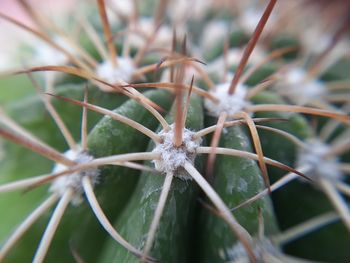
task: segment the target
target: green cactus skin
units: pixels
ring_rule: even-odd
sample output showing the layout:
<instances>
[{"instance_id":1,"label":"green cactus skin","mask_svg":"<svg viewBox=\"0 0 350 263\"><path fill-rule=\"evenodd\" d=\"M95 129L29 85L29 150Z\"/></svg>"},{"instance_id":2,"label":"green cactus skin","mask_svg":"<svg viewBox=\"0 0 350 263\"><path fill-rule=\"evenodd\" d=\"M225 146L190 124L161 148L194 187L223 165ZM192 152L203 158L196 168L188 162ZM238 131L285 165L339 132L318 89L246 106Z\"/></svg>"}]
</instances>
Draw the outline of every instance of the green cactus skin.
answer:
<instances>
[{"instance_id":1,"label":"green cactus skin","mask_svg":"<svg viewBox=\"0 0 350 263\"><path fill-rule=\"evenodd\" d=\"M148 138L129 126L119 123L108 117L104 117L94 128L89 135L88 140L88 145L89 153L96 157L99 157L123 153L127 151L136 152L144 151L147 145ZM95 191L100 204L109 220L114 220L126 204L131 195L134 190L138 177L139 172L116 166L112 167L106 167L102 168L100 183L96 186ZM102 229L94 215L90 212L90 217L86 224L79 227L81 231L75 231L76 240L73 239L80 249L81 256L94 262L102 247L103 242L106 238L106 233ZM138 122L151 129L156 129L157 121L145 108L134 101L129 100L114 111ZM164 91L148 91L144 95L167 111L171 101L171 97L169 93ZM85 230L90 228L93 237ZM91 230L92 225L96 228ZM97 241L98 236L101 242Z\"/></svg>"},{"instance_id":2,"label":"green cactus skin","mask_svg":"<svg viewBox=\"0 0 350 263\"><path fill-rule=\"evenodd\" d=\"M281 48L291 47L295 47L297 49L296 50L287 54L283 55L283 58L287 60L291 60L296 59L300 52L301 47L300 46L299 40L296 39L295 36L293 36L286 34L282 34L275 36L271 41L269 49L273 50Z\"/></svg>"},{"instance_id":3,"label":"green cactus skin","mask_svg":"<svg viewBox=\"0 0 350 263\"><path fill-rule=\"evenodd\" d=\"M310 185L295 181L290 183L282 189L273 194L276 212L280 225L281 229L287 229L292 226L305 221L310 218L334 210L327 197L322 192L318 191ZM303 258L326 262L348 262L350 258L349 251L350 238L347 230L340 221L308 235L291 243L286 245L284 249L286 253Z\"/></svg>"},{"instance_id":4,"label":"green cactus skin","mask_svg":"<svg viewBox=\"0 0 350 263\"><path fill-rule=\"evenodd\" d=\"M16 77L10 76L6 77L1 77L0 80L0 102L2 107L12 103L12 102L20 99L24 97L32 95L34 93L34 89L31 86L30 80L25 76L18 76ZM12 89L11 89L10 93L8 87L17 87Z\"/></svg>"},{"instance_id":5,"label":"green cactus skin","mask_svg":"<svg viewBox=\"0 0 350 263\"><path fill-rule=\"evenodd\" d=\"M152 249L150 255L161 262L189 262L190 244L190 236L193 223L196 197L198 193L198 189L194 182L177 178L175 174L170 190L164 212L161 218L154 244ZM125 238L137 248L142 248L152 220L156 206L158 202L164 179L163 175L158 175L150 173L144 172L130 201L115 225L115 226ZM112 242L108 242L102 253L99 262L139 262L139 259L134 256L121 247ZM186 128L193 130L197 130L201 129L203 125L202 102L200 98L194 95L191 100L186 123ZM151 144L149 149L154 148L153 144Z\"/></svg>"},{"instance_id":6,"label":"green cactus skin","mask_svg":"<svg viewBox=\"0 0 350 263\"><path fill-rule=\"evenodd\" d=\"M238 29L237 29L231 33L230 34L228 44L230 49L231 48L236 48L240 47L248 42L249 39L246 34L242 31ZM207 62L211 62L223 55L224 47L224 42L225 41L221 42L216 46L209 52L204 52L204 58Z\"/></svg>"},{"instance_id":7,"label":"green cactus skin","mask_svg":"<svg viewBox=\"0 0 350 263\"><path fill-rule=\"evenodd\" d=\"M106 236L106 234L99 224L87 203L83 203L77 207L72 206L68 208L53 241L49 252L46 259L47 262L56 262L57 258L61 258L65 262L74 262L71 250L72 249L84 258L94 260L99 252L99 247L101 247ZM113 154L118 154L130 149L136 152L144 150L147 143L147 138L133 129L110 118L104 117L95 127L89 136L88 144L92 154L97 156L104 153ZM131 194L138 178L137 176L138 172L116 167L111 168L107 167L102 170L100 185L96 187L96 193L105 212L109 217L113 219L125 204L128 198ZM29 231L13 250L6 259L9 262L26 262L30 260L43 232L45 226L51 213L47 213L34 225L33 229ZM154 129L157 123L156 119L152 117L150 113L134 101L129 101L115 110L149 127ZM9 218L1 218L8 221L3 223L9 225L13 218L22 218L31 210L38 205L38 201L42 199L41 196L45 196L44 189L39 189L43 191L30 193L33 197L25 202L15 202L23 207L16 208L16 212ZM166 109L171 100L169 93L162 91L151 91L145 94L151 99ZM17 198L23 198L19 193L10 193L8 201L13 201L13 195ZM50 162L43 167L47 168L46 173L50 168ZM28 152L21 150L18 154L28 154ZM76 116L75 123L80 120L80 116ZM70 105L64 104L65 109L70 108ZM24 253L14 253L18 249ZM12 225L15 226L17 221L13 221ZM42 122L39 127L46 126ZM39 171L34 171L36 175ZM5 233L5 237L10 233ZM44 158L43 162L47 162ZM29 172L25 170L24 173ZM109 200L116 200L112 202Z\"/></svg>"},{"instance_id":8,"label":"green cactus skin","mask_svg":"<svg viewBox=\"0 0 350 263\"><path fill-rule=\"evenodd\" d=\"M285 164L293 167L296 153L296 146L292 143L281 137L274 134L269 131L260 130L259 134L264 152L267 157L277 160ZM275 128L286 131L302 139L310 137L312 133L306 119L299 114L282 112L260 112L255 114L255 117L285 118L289 121L270 123L266 125ZM256 104L285 104L281 97L274 93L266 91L258 94L251 99ZM285 173L278 169L271 167L270 174L275 180ZM278 174L275 177L274 174Z\"/></svg>"},{"instance_id":9,"label":"green cactus skin","mask_svg":"<svg viewBox=\"0 0 350 263\"><path fill-rule=\"evenodd\" d=\"M217 156L213 173L213 187L227 205L232 208L264 189L264 185L260 171L255 161L236 157L224 156ZM237 242L237 238L231 233L229 228L225 222L219 217L204 209L200 214L198 232L198 246L197 248L198 262L226 262L232 260L229 256L229 253ZM276 233L278 228L275 220L270 197L266 197L247 207L241 208L233 213L236 218L249 233L253 236L257 234L258 226L259 208L261 209L265 224L265 232L267 236ZM250 141L242 127L233 127L225 129L221 137L220 147L230 148L247 151L251 151Z\"/></svg>"},{"instance_id":10,"label":"green cactus skin","mask_svg":"<svg viewBox=\"0 0 350 263\"><path fill-rule=\"evenodd\" d=\"M8 104L6 108L9 116L16 120L22 126L53 147L63 152L67 147L61 134L57 132L58 128L45 109L43 104L37 96L33 96L16 102L17 103ZM51 162L42 157L11 143L5 143L4 150L6 153L5 158L1 161L0 172L0 178L1 182L34 176L48 172L51 168ZM78 107L56 100L52 100L56 109L62 116L63 120L67 125L76 139L80 137L80 130L79 126L81 117L81 112ZM117 106L126 99L119 96L111 95L107 96L101 92L95 89L89 90L91 96L94 97L93 102L99 105L104 105L111 108L113 104ZM56 88L56 94L69 97L80 100L83 98L84 87L81 85L63 85ZM13 209L14 216L23 217L29 210L25 206L32 202L23 203L18 200L17 204L24 207L22 208L14 206ZM9 219L11 223L7 229L1 228L1 241L7 235L14 224L19 223L15 220ZM92 127L101 117L97 114L89 114L89 126ZM13 199L6 199L4 194L2 194L1 202L1 206L8 206L8 202ZM31 195L36 195L34 190L24 195L29 200ZM4 214L1 218L1 223L5 223L6 217L11 212ZM16 198L23 198L22 194L15 193ZM17 165L20 159L22 165ZM44 193L38 193L41 197ZM10 196L13 194L5 194Z\"/></svg>"},{"instance_id":11,"label":"green cactus skin","mask_svg":"<svg viewBox=\"0 0 350 263\"><path fill-rule=\"evenodd\" d=\"M334 210L326 196L322 193L310 185L296 181L293 181L280 190L274 192L272 196L277 218L281 229L286 229L313 217ZM345 227L339 222L295 241L285 246L285 251L289 254L303 258L329 262L349 262L348 244L350 243L350 238ZM264 154L269 157L280 161L288 165L294 166L297 150L295 145L280 136L267 131L259 131L259 133L264 151ZM274 123L269 126L286 131L302 139L310 138L311 134L311 130L304 118L297 114L292 114L288 122ZM279 103L283 102L276 94L265 92L256 96L253 100L257 103ZM286 173L271 167L268 171L273 183ZM257 113L257 117L283 117L284 113Z\"/></svg>"},{"instance_id":12,"label":"green cactus skin","mask_svg":"<svg viewBox=\"0 0 350 263\"><path fill-rule=\"evenodd\" d=\"M45 109L43 104L38 96L33 96L11 104L6 107L9 115L15 119L19 124L56 149L63 151L67 147L61 134L57 132L58 128ZM6 156L0 163L0 179L1 183L29 177L49 172L52 168L51 162L44 158L12 143L5 143ZM0 228L0 237L1 243L6 239L16 225L20 223L36 206L43 201L43 197L47 196L47 187L42 187L25 193L20 192L4 193L1 194L0 205L2 212L6 209L6 213L2 213L0 224L8 226ZM33 226L33 230L29 232L8 257L4 258L6 262L28 262L31 258L46 224L49 214L46 214L42 220ZM77 107L58 100L53 100L53 104L76 139L79 139L80 130L79 126L81 117L81 110ZM101 92L95 89L89 89L90 94L93 98L94 103L108 107L120 104L126 99L115 95L107 96ZM56 87L56 94L80 100L83 98L84 89L84 85L64 85ZM89 126L92 127L98 120L100 116L96 114L89 114ZM15 253L16 249L20 249L21 253ZM21 165L18 165L18 161L21 161ZM9 203L13 204L9 207Z\"/></svg>"}]
</instances>

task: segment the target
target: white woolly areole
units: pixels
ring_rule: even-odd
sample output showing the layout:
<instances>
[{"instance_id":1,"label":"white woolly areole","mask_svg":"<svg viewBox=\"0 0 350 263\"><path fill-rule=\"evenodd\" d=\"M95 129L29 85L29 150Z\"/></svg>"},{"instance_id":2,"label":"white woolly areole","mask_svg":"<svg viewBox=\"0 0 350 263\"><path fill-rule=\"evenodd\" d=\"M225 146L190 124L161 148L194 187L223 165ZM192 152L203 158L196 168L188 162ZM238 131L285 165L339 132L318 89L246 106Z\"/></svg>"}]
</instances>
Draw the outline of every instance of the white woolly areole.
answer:
<instances>
[{"instance_id":1,"label":"white woolly areole","mask_svg":"<svg viewBox=\"0 0 350 263\"><path fill-rule=\"evenodd\" d=\"M241 27L248 33L253 33L262 16L263 12L263 10L261 10L254 8L247 8L249 9L245 9L239 17L239 21L238 21Z\"/></svg>"},{"instance_id":2,"label":"white woolly areole","mask_svg":"<svg viewBox=\"0 0 350 263\"><path fill-rule=\"evenodd\" d=\"M244 48L238 47L234 47L236 48L230 48L227 53L226 58L223 57L225 56L220 56L209 64L206 66L208 72L218 74L219 78L224 76L224 70L223 70L226 66L227 65L238 65L241 59L244 52ZM266 53L261 47L257 45L254 49L254 50L249 59L249 62L254 65L255 64L260 63L265 57L266 59ZM231 75L233 74L228 74Z\"/></svg>"},{"instance_id":3,"label":"white woolly areole","mask_svg":"<svg viewBox=\"0 0 350 263\"><path fill-rule=\"evenodd\" d=\"M306 142L306 147L305 147L299 151L297 159L297 167L304 167L306 166L311 167L310 171L305 174L316 182L319 178L323 178L328 180L332 182L335 182L342 179L343 175L339 168L339 160L332 155L327 156L330 151L330 147L328 145L317 139L313 139Z\"/></svg>"},{"instance_id":4,"label":"white woolly areole","mask_svg":"<svg viewBox=\"0 0 350 263\"><path fill-rule=\"evenodd\" d=\"M192 83L191 82L193 76L195 81L199 76L198 72L192 67L185 67L184 74L183 78L182 83L189 85L188 83ZM160 78L160 82L170 82L171 76L170 71L171 70L168 69L164 70ZM203 66L199 65L200 68L203 68L201 67Z\"/></svg>"},{"instance_id":5,"label":"white woolly areole","mask_svg":"<svg viewBox=\"0 0 350 263\"><path fill-rule=\"evenodd\" d=\"M265 262L264 259L266 254L278 256L282 253L280 251L268 238L258 239L255 238L252 242L253 251L259 262ZM224 260L236 262L237 261L241 262L241 259L244 263L245 261L243 260L249 260L246 262L250 262L246 250L243 245L239 242L234 246L230 249L225 251L220 249L219 253L220 255Z\"/></svg>"},{"instance_id":6,"label":"white woolly areole","mask_svg":"<svg viewBox=\"0 0 350 263\"><path fill-rule=\"evenodd\" d=\"M186 161L193 163L196 155L196 149L199 147L202 140L201 139L193 140L194 132L187 129L183 129L183 142L180 147L176 147L173 143L174 133L173 129L174 125L171 125L171 131L166 131L162 130L157 134L161 136L163 142L156 145L152 152L161 154L160 160L154 160L155 168L159 171L166 174L172 174L182 179L189 180L187 179L193 179L183 171L183 167Z\"/></svg>"},{"instance_id":7,"label":"white woolly areole","mask_svg":"<svg viewBox=\"0 0 350 263\"><path fill-rule=\"evenodd\" d=\"M175 1L171 1L169 4L170 8L168 9L169 13L170 14L168 14L174 24L184 23L182 22L187 21L190 19L193 20L197 20L202 19L206 16L212 7L212 0L179 0Z\"/></svg>"},{"instance_id":8,"label":"white woolly areole","mask_svg":"<svg viewBox=\"0 0 350 263\"><path fill-rule=\"evenodd\" d=\"M239 25L249 34L252 34L255 30L264 12L265 11L261 8L257 7L251 7L247 8L239 15L238 20ZM275 21L276 23L276 15L272 12L269 18L268 23L269 24L274 24Z\"/></svg>"},{"instance_id":9,"label":"white woolly areole","mask_svg":"<svg viewBox=\"0 0 350 263\"><path fill-rule=\"evenodd\" d=\"M34 61L35 64L62 65L67 64L68 62L68 58L64 53L49 45L50 44L40 42L36 47L35 49L36 51ZM63 38L58 36L53 37L53 42L60 47L66 51L71 54L75 54L76 53L74 48Z\"/></svg>"},{"instance_id":10,"label":"white woolly areole","mask_svg":"<svg viewBox=\"0 0 350 263\"><path fill-rule=\"evenodd\" d=\"M116 66L115 68L111 62L112 61L105 61L98 65L97 69L96 70L96 74L102 79L110 83L115 84L119 83L122 81L129 82L132 80L132 76L135 70L135 67L132 60L130 58L126 57L118 57L117 60Z\"/></svg>"},{"instance_id":11,"label":"white woolly areole","mask_svg":"<svg viewBox=\"0 0 350 263\"><path fill-rule=\"evenodd\" d=\"M79 205L82 201L82 196L84 192L82 181L83 176L89 176L94 186L97 183L100 172L98 169L93 168L88 170L78 172L71 174L66 175L57 177L52 183L51 187L49 189L50 192L57 193L62 196L68 188L74 188L74 195L71 202L74 205ZM84 152L78 151L69 150L63 154L64 156L71 160L82 164L91 162L93 159L93 157ZM65 170L70 167L60 164L56 164L53 169L52 173L57 173L61 172Z\"/></svg>"},{"instance_id":12,"label":"white woolly areole","mask_svg":"<svg viewBox=\"0 0 350 263\"><path fill-rule=\"evenodd\" d=\"M281 90L283 94L289 98L292 102L297 104L302 105L306 104L311 101L317 99L323 100L323 99L327 93L327 90L325 86L320 80L314 79L307 79L307 75L304 69L297 67L289 71L285 76L283 82L276 87Z\"/></svg>"},{"instance_id":13,"label":"white woolly areole","mask_svg":"<svg viewBox=\"0 0 350 263\"><path fill-rule=\"evenodd\" d=\"M236 88L235 92L231 95L228 94L230 84L231 83L227 82L222 84L217 85L213 90L209 91L210 94L216 97L220 102L216 103L211 100L206 98L204 101L205 108L207 109L210 115L218 117L222 112L226 112L229 115L233 115L242 110L250 104L246 99L247 91L246 86L239 84Z\"/></svg>"},{"instance_id":14,"label":"white woolly areole","mask_svg":"<svg viewBox=\"0 0 350 263\"><path fill-rule=\"evenodd\" d=\"M114 10L115 10L120 14L123 16L127 17L131 17L131 16L133 13L133 2L129 0L108 0L108 2ZM108 17L112 17L114 16L110 16Z\"/></svg>"},{"instance_id":15,"label":"white woolly areole","mask_svg":"<svg viewBox=\"0 0 350 263\"><path fill-rule=\"evenodd\" d=\"M305 29L300 31L300 38L304 48L307 52L315 55L319 55L320 54L328 47L332 40L332 35L328 33L325 32L324 29L314 25L315 26L305 28ZM314 44L317 43L317 45Z\"/></svg>"},{"instance_id":16,"label":"white woolly areole","mask_svg":"<svg viewBox=\"0 0 350 263\"><path fill-rule=\"evenodd\" d=\"M145 45L147 41L147 37L150 37L153 32L154 32L155 28L154 21L152 18L146 17L141 17L138 21L138 22L135 26L137 30L137 31L142 32L142 34L136 33L131 32L128 37L128 41L132 47L141 48ZM157 30L157 32L153 41L152 44L155 47L162 47L167 46L171 43L172 39L172 28L165 24L160 26Z\"/></svg>"},{"instance_id":17,"label":"white woolly areole","mask_svg":"<svg viewBox=\"0 0 350 263\"><path fill-rule=\"evenodd\" d=\"M223 43L225 38L228 34L229 33L228 24L223 21L213 21L208 23L207 24L202 32L206 32L202 36L202 40L201 42L205 51L206 52L210 52L211 49L215 48L217 44L221 43L222 44Z\"/></svg>"}]
</instances>

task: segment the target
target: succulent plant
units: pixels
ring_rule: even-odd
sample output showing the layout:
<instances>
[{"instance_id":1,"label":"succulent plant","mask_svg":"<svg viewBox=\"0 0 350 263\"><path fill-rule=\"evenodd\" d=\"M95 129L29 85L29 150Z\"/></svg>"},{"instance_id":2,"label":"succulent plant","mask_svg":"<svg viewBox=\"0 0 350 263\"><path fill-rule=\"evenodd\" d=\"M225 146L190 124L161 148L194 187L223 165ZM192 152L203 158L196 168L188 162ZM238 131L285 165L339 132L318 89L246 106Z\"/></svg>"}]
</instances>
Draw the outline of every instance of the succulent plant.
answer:
<instances>
[{"instance_id":1,"label":"succulent plant","mask_svg":"<svg viewBox=\"0 0 350 263\"><path fill-rule=\"evenodd\" d=\"M349 262L350 227L349 186L349 85L348 16L341 1L331 8L315 1L190 1L105 1L79 3L80 10L72 10L62 15L59 26L37 6L23 0L17 0L18 4L30 19L26 22L2 9L0 19L25 34L16 55L22 63L10 65L4 69L0 82L0 262L307 262L314 261ZM325 15L325 20L317 19L318 12Z\"/></svg>"}]
</instances>

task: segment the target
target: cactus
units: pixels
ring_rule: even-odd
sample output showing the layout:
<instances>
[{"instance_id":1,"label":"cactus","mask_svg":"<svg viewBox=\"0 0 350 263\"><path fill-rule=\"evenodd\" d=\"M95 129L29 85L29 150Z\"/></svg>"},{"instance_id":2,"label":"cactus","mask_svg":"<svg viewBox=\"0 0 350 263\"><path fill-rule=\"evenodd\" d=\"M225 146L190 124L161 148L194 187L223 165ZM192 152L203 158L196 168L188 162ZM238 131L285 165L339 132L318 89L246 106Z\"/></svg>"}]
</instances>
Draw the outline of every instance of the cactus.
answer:
<instances>
[{"instance_id":1,"label":"cactus","mask_svg":"<svg viewBox=\"0 0 350 263\"><path fill-rule=\"evenodd\" d=\"M0 20L32 37L21 44L16 56L21 58L21 64L6 67L0 79L0 262L308 262L312 261L349 262L348 246L350 242L349 171L349 64L346 38L348 19L339 2L330 10L319 3L303 0L290 2L273 0L259 1L112 1L98 0L94 3L79 3L81 11L75 15L63 14L60 26L35 6L23 0L17 0L18 4L30 19L30 24L1 11ZM313 22L319 11L328 19Z\"/></svg>"}]
</instances>

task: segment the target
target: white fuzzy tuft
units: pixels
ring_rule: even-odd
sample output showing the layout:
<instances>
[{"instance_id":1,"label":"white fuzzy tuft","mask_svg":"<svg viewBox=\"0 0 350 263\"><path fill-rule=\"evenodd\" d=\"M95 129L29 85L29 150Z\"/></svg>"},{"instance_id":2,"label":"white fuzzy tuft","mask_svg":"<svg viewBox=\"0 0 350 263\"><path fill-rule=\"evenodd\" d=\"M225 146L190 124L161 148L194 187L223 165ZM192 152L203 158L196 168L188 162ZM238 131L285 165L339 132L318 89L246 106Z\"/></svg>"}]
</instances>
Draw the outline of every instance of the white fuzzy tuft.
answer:
<instances>
[{"instance_id":1,"label":"white fuzzy tuft","mask_svg":"<svg viewBox=\"0 0 350 263\"><path fill-rule=\"evenodd\" d=\"M178 0L176 1L172 1L169 3L169 7L171 7L167 10L170 10L169 15L172 20L173 20L173 24L180 24L189 19L193 20L197 20L204 19L204 18L212 8L212 0Z\"/></svg>"},{"instance_id":2,"label":"white fuzzy tuft","mask_svg":"<svg viewBox=\"0 0 350 263\"><path fill-rule=\"evenodd\" d=\"M206 52L210 52L213 48L216 48L218 44L222 44L227 36L229 32L228 24L223 21L214 21L207 23L207 24L204 29L203 32L207 32L206 33L202 35L202 39L201 42L203 46L203 48Z\"/></svg>"},{"instance_id":3,"label":"white fuzzy tuft","mask_svg":"<svg viewBox=\"0 0 350 263\"><path fill-rule=\"evenodd\" d=\"M277 87L281 91L283 95L287 96L293 103L300 105L304 105L308 103L313 100L323 100L327 92L325 85L319 80L315 79L307 79L307 75L304 69L300 68L294 68L288 72L283 80Z\"/></svg>"},{"instance_id":4,"label":"white fuzzy tuft","mask_svg":"<svg viewBox=\"0 0 350 263\"><path fill-rule=\"evenodd\" d=\"M193 134L195 133L187 129L184 129L183 134L183 144L179 147L175 147L173 143L174 134L173 127L175 125L171 125L172 130L168 131L163 130L158 134L162 137L163 142L159 144L154 148L152 152L161 154L161 159L153 161L157 170L166 174L170 173L175 175L183 179L191 179L191 177L182 172L174 173L183 167L186 161L193 163L196 155L196 150L200 145L202 139L193 140Z\"/></svg>"},{"instance_id":5,"label":"white fuzzy tuft","mask_svg":"<svg viewBox=\"0 0 350 263\"><path fill-rule=\"evenodd\" d=\"M319 178L323 178L328 180L332 182L335 182L342 179L343 175L339 168L339 162L337 158L331 155L327 156L330 151L330 147L324 143L317 139L313 139L306 142L306 147L301 150L298 155L297 162L297 167L304 167L306 166L311 167L310 171L305 174L316 182L317 182Z\"/></svg>"},{"instance_id":6,"label":"white fuzzy tuft","mask_svg":"<svg viewBox=\"0 0 350 263\"><path fill-rule=\"evenodd\" d=\"M66 192L67 188L74 188L74 195L71 202L74 205L79 205L82 201L82 196L84 192L82 181L82 177L87 176L91 178L93 185L97 183L100 172L98 169L91 169L83 171L58 177L53 181L51 186L49 190L51 192L57 193L61 196ZM68 150L64 155L69 159L82 164L91 162L93 159L93 157L84 152L78 151ZM56 164L53 169L52 173L58 173L63 171L67 169L68 167L64 165L60 164Z\"/></svg>"},{"instance_id":7,"label":"white fuzzy tuft","mask_svg":"<svg viewBox=\"0 0 350 263\"><path fill-rule=\"evenodd\" d=\"M67 64L69 59L68 58L64 53L49 45L50 44L40 42L35 49L36 51L34 59L34 63L39 65L43 64L48 65L63 65ZM53 38L53 42L60 47L66 51L71 54L75 54L76 53L74 49L66 40L61 37L57 36Z\"/></svg>"},{"instance_id":8,"label":"white fuzzy tuft","mask_svg":"<svg viewBox=\"0 0 350 263\"><path fill-rule=\"evenodd\" d=\"M246 8L240 15L238 18L238 23L245 31L247 33L251 35L255 30L264 12L264 10L258 7L249 7L251 8ZM272 24L276 21L276 17L274 13L272 13L269 18L268 24ZM267 30L266 28L265 31Z\"/></svg>"},{"instance_id":9,"label":"white fuzzy tuft","mask_svg":"<svg viewBox=\"0 0 350 263\"><path fill-rule=\"evenodd\" d=\"M234 48L230 48L227 53L226 57L224 59L224 56L220 56L213 61L208 64L206 68L208 72L213 73L217 75L221 78L225 77L224 76L224 72L223 69L228 65L238 65L241 59L244 52L244 48L236 47ZM254 52L250 55L249 62L254 65L255 64L260 63L265 57L266 59L266 52L258 45L254 48ZM233 75L232 74L228 74L225 79L231 79Z\"/></svg>"},{"instance_id":10,"label":"white fuzzy tuft","mask_svg":"<svg viewBox=\"0 0 350 263\"><path fill-rule=\"evenodd\" d=\"M252 243L253 251L255 255L259 260L257 261L263 260L260 262L264 262L263 259L264 258L266 254L273 255L278 255L281 253L277 247L268 239L266 238L262 238L264 239L253 239ZM239 261L249 259L246 250L240 242L234 246L230 249L225 251L220 249L219 253L221 257L225 260L230 261Z\"/></svg>"},{"instance_id":11,"label":"white fuzzy tuft","mask_svg":"<svg viewBox=\"0 0 350 263\"><path fill-rule=\"evenodd\" d=\"M244 10L242 14L239 16L239 20L238 22L242 28L246 31L246 33L252 34L254 31L262 16L263 12L263 10L261 10L254 8L249 8L245 10Z\"/></svg>"},{"instance_id":12,"label":"white fuzzy tuft","mask_svg":"<svg viewBox=\"0 0 350 263\"><path fill-rule=\"evenodd\" d=\"M198 72L192 67L185 67L184 74L183 78L182 83L191 83L192 77L194 77L194 79L198 79L196 78L201 76L198 75ZM170 82L170 71L171 70L167 69L162 73L160 80L160 82Z\"/></svg>"},{"instance_id":13,"label":"white fuzzy tuft","mask_svg":"<svg viewBox=\"0 0 350 263\"><path fill-rule=\"evenodd\" d=\"M141 17L138 22L136 26L137 26L137 31L142 32L142 34L135 33L131 32L128 37L128 41L132 47L139 48L141 48L146 44L147 38L151 36L155 29L154 20L150 18L146 17ZM158 47L162 47L170 45L170 44L172 40L172 28L167 25L164 24L157 29L157 33L152 43L153 46Z\"/></svg>"},{"instance_id":14,"label":"white fuzzy tuft","mask_svg":"<svg viewBox=\"0 0 350 263\"><path fill-rule=\"evenodd\" d=\"M222 112L226 112L230 116L231 116L242 110L246 107L249 106L249 102L246 100L247 90L246 86L239 84L234 93L235 94L229 95L228 92L230 86L229 82L218 85L209 93L219 99L219 103L216 103L209 99L205 99L205 107L208 111L210 115L218 117Z\"/></svg>"},{"instance_id":15,"label":"white fuzzy tuft","mask_svg":"<svg viewBox=\"0 0 350 263\"><path fill-rule=\"evenodd\" d=\"M132 60L130 58L126 57L118 57L117 60L117 65L115 68L113 65L110 61L105 61L100 64L99 65L96 70L96 74L102 79L112 84L116 84L121 82L122 81L129 82L132 80L132 76L135 70L135 67Z\"/></svg>"},{"instance_id":16,"label":"white fuzzy tuft","mask_svg":"<svg viewBox=\"0 0 350 263\"><path fill-rule=\"evenodd\" d=\"M133 14L133 2L129 0L108 0L109 5L121 15L127 17L131 17ZM114 16L108 16L112 18Z\"/></svg>"},{"instance_id":17,"label":"white fuzzy tuft","mask_svg":"<svg viewBox=\"0 0 350 263\"><path fill-rule=\"evenodd\" d=\"M328 32L333 32L327 30L325 31L323 27L318 24L314 23L311 27L307 27L303 30L300 31L300 40L302 43L303 48L305 49L308 54L317 55L319 55L331 44L333 35ZM317 45L314 44L317 43Z\"/></svg>"}]
</instances>

